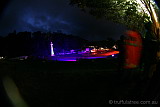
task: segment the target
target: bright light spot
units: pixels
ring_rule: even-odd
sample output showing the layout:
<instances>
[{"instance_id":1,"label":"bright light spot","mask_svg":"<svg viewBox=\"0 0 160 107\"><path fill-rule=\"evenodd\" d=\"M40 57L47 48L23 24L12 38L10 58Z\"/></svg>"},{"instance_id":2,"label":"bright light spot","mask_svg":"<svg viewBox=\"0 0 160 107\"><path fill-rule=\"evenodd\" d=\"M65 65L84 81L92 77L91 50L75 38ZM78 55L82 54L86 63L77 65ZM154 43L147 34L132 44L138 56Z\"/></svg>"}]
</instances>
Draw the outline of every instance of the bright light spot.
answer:
<instances>
[{"instance_id":1,"label":"bright light spot","mask_svg":"<svg viewBox=\"0 0 160 107\"><path fill-rule=\"evenodd\" d=\"M109 51L109 49L104 49L107 51Z\"/></svg>"},{"instance_id":2,"label":"bright light spot","mask_svg":"<svg viewBox=\"0 0 160 107\"><path fill-rule=\"evenodd\" d=\"M96 52L96 49L92 49L91 52Z\"/></svg>"},{"instance_id":3,"label":"bright light spot","mask_svg":"<svg viewBox=\"0 0 160 107\"><path fill-rule=\"evenodd\" d=\"M0 57L0 59L4 59L4 57Z\"/></svg>"},{"instance_id":4,"label":"bright light spot","mask_svg":"<svg viewBox=\"0 0 160 107\"><path fill-rule=\"evenodd\" d=\"M113 58L115 55L112 55Z\"/></svg>"},{"instance_id":5,"label":"bright light spot","mask_svg":"<svg viewBox=\"0 0 160 107\"><path fill-rule=\"evenodd\" d=\"M53 43L51 42L50 46L51 44L51 56L56 56L54 54L53 47Z\"/></svg>"},{"instance_id":6,"label":"bright light spot","mask_svg":"<svg viewBox=\"0 0 160 107\"><path fill-rule=\"evenodd\" d=\"M117 49L117 47L115 45L111 48L116 49Z\"/></svg>"},{"instance_id":7,"label":"bright light spot","mask_svg":"<svg viewBox=\"0 0 160 107\"><path fill-rule=\"evenodd\" d=\"M91 52L95 52L95 50L91 50Z\"/></svg>"},{"instance_id":8,"label":"bright light spot","mask_svg":"<svg viewBox=\"0 0 160 107\"><path fill-rule=\"evenodd\" d=\"M105 49L101 47L98 49L103 50Z\"/></svg>"},{"instance_id":9,"label":"bright light spot","mask_svg":"<svg viewBox=\"0 0 160 107\"><path fill-rule=\"evenodd\" d=\"M88 48L87 47L85 51L88 52L91 50Z\"/></svg>"}]
</instances>

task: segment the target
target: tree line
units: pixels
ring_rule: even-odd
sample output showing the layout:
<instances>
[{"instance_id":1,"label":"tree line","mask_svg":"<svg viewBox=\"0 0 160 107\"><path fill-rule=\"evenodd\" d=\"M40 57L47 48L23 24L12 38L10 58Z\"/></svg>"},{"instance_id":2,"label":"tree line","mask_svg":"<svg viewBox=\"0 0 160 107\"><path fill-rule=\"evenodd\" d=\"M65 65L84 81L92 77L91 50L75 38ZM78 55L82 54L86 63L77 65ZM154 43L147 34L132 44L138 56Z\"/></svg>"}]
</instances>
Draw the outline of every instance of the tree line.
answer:
<instances>
[{"instance_id":1,"label":"tree line","mask_svg":"<svg viewBox=\"0 0 160 107\"><path fill-rule=\"evenodd\" d=\"M59 52L63 50L78 49L79 49L85 45L87 41L87 40L81 38L76 36L64 34L62 33L53 32L53 33L50 32L44 33L40 31L34 32L22 32L16 33L16 31L12 32L14 33L9 33L8 36L4 37L0 37L0 50L1 48L0 55L3 56L11 57L22 56L32 56L30 55L37 56L46 56L50 55L50 43L53 42L54 44L54 48L55 52Z\"/></svg>"},{"instance_id":2,"label":"tree line","mask_svg":"<svg viewBox=\"0 0 160 107\"><path fill-rule=\"evenodd\" d=\"M49 56L50 54L50 43L53 42L53 45L55 54L61 53L62 52L66 52L72 50L80 51L86 47L88 46L95 45L99 47L109 47L111 48L114 44L115 42L116 41L111 38L106 39L108 40L98 41L91 41L81 38L77 36L69 35L63 33L55 32L50 32L44 33L40 31L34 32L20 32L18 33L15 31L11 33L4 37L0 36L0 47L1 51L0 52L0 56L14 57L21 56Z\"/></svg>"}]
</instances>

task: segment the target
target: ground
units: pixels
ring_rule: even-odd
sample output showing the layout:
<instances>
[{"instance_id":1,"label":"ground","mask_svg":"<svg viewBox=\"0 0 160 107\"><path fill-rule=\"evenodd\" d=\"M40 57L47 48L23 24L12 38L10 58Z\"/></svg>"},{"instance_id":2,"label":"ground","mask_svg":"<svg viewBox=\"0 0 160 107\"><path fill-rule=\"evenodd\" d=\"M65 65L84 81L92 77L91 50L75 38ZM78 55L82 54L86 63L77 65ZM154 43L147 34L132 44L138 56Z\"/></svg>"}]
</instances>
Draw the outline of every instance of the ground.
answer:
<instances>
[{"instance_id":1,"label":"ground","mask_svg":"<svg viewBox=\"0 0 160 107\"><path fill-rule=\"evenodd\" d=\"M72 107L81 107L85 106L92 107L106 107L109 105L109 101L114 100L118 101L121 100L138 100L141 94L145 88L145 84L140 84L139 82L140 80L136 78L131 79L126 79L126 76L122 75L125 73L120 73L117 68L118 67L118 63L117 59L113 58L106 59L84 60L76 62L60 62L56 61L34 60L6 60L0 61L0 71L1 77L9 76L15 83L22 97L29 106L30 107L67 107L65 106Z\"/></svg>"}]
</instances>

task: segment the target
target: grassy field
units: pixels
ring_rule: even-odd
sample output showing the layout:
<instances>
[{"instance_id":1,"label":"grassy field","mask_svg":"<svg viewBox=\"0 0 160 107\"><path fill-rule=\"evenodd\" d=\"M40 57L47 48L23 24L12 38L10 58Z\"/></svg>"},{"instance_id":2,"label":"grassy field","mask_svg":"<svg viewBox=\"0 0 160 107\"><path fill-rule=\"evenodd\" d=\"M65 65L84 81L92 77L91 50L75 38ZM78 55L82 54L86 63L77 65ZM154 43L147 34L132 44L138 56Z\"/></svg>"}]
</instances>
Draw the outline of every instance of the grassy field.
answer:
<instances>
[{"instance_id":1,"label":"grassy field","mask_svg":"<svg viewBox=\"0 0 160 107\"><path fill-rule=\"evenodd\" d=\"M20 61L16 60L6 60L0 61L0 73L2 78L8 76L13 79L15 83L19 90L19 91L23 98L30 107L67 107L65 106L72 107L81 107L85 106L92 107L101 107L105 106L105 107L109 104L109 100L136 100L138 95L142 92L137 88L137 81L133 80L126 79L123 77L123 73L117 72L117 59L100 59L98 60L87 60L76 62L69 62L45 61L41 60L37 61L29 60Z\"/></svg>"}]
</instances>

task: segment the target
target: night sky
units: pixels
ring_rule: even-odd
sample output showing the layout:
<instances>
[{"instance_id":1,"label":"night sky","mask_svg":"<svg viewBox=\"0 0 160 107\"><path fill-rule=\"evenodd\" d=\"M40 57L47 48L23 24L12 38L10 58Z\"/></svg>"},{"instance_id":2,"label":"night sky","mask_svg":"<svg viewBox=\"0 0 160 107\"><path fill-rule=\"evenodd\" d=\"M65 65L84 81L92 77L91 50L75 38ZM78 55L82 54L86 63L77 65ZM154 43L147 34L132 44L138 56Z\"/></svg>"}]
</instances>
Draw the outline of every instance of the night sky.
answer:
<instances>
[{"instance_id":1,"label":"night sky","mask_svg":"<svg viewBox=\"0 0 160 107\"><path fill-rule=\"evenodd\" d=\"M87 13L82 12L79 8L69 5L69 0L11 0L8 4L3 10L2 14L0 18L0 35L3 36L7 35L9 33L14 31L15 29L17 32L24 31L32 31L30 32L39 31L45 32L52 31L50 32L62 31L63 33L76 35L89 40L104 40L108 38L109 37L111 37L115 39L119 39L119 38L124 31L125 27L121 25L115 24L113 22L101 19L97 19L93 16Z\"/></svg>"}]
</instances>

